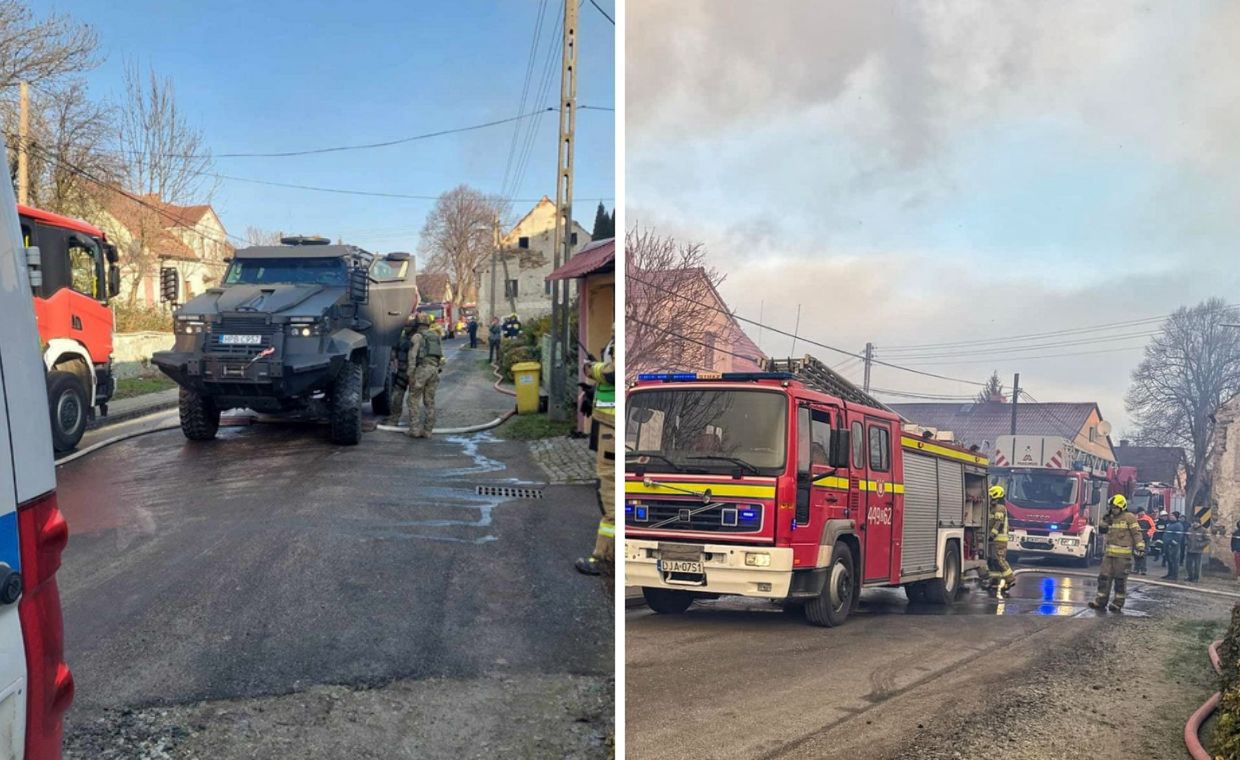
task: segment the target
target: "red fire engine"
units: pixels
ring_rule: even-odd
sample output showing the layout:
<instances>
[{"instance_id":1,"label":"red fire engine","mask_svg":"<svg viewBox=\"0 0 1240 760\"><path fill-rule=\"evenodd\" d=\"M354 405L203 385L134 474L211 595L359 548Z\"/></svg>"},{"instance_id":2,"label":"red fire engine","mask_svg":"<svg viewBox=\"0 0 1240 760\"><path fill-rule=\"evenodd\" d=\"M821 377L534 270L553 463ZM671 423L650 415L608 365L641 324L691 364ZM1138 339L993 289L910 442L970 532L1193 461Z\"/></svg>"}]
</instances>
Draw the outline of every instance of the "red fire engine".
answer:
<instances>
[{"instance_id":1,"label":"red fire engine","mask_svg":"<svg viewBox=\"0 0 1240 760\"><path fill-rule=\"evenodd\" d=\"M903 586L911 601L951 603L961 591L964 575L985 571L987 458L952 444L903 433L899 416L812 357L772 362L760 373L688 373L643 375L627 395L625 541L626 584L642 587L648 606L660 613L684 612L696 598L732 594L781 600L785 605L802 606L810 623L827 626L843 624L865 587Z\"/></svg>"},{"instance_id":2,"label":"red fire engine","mask_svg":"<svg viewBox=\"0 0 1240 760\"><path fill-rule=\"evenodd\" d=\"M47 375L49 409L55 451L62 452L75 448L95 407L104 415L115 388L111 363L114 321L108 302L120 290L116 248L107 241L103 231L82 221L19 204L18 213L28 258L37 324Z\"/></svg>"}]
</instances>

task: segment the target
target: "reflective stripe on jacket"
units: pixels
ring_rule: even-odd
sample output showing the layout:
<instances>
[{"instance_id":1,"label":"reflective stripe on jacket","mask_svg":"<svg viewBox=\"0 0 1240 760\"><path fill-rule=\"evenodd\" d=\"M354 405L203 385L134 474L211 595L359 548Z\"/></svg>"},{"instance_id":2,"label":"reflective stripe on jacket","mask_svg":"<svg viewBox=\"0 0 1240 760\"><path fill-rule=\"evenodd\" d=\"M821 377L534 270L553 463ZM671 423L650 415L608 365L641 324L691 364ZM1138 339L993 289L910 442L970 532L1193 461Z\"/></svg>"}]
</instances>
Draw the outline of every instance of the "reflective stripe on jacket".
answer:
<instances>
[{"instance_id":1,"label":"reflective stripe on jacket","mask_svg":"<svg viewBox=\"0 0 1240 760\"><path fill-rule=\"evenodd\" d=\"M1007 543L1009 539L1008 532L1009 527L1008 522L1008 516L1005 504L1001 501L992 502L990 518L990 541L995 542Z\"/></svg>"}]
</instances>

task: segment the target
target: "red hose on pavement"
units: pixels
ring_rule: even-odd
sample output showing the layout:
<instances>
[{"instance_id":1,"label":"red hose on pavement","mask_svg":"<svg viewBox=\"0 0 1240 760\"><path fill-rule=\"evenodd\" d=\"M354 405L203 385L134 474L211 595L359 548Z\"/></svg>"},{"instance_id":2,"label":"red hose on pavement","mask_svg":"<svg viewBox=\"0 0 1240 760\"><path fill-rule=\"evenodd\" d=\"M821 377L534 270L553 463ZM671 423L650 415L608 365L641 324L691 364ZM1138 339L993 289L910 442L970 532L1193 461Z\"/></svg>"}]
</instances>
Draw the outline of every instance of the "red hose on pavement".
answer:
<instances>
[{"instance_id":1,"label":"red hose on pavement","mask_svg":"<svg viewBox=\"0 0 1240 760\"><path fill-rule=\"evenodd\" d=\"M1213 760L1211 754L1206 751L1199 738L1200 727L1217 708L1221 699L1221 694L1216 692L1190 716L1185 726L1184 733L1184 739L1187 749L1194 760ZM1221 674L1221 661L1217 648L1221 641L1215 641L1210 644L1208 651L1212 664L1216 672Z\"/></svg>"},{"instance_id":2,"label":"red hose on pavement","mask_svg":"<svg viewBox=\"0 0 1240 760\"><path fill-rule=\"evenodd\" d=\"M516 396L515 390L508 390L500 387L500 385L503 381L503 377L496 366L492 364L493 374L498 378L492 388L503 394L514 397Z\"/></svg>"}]
</instances>

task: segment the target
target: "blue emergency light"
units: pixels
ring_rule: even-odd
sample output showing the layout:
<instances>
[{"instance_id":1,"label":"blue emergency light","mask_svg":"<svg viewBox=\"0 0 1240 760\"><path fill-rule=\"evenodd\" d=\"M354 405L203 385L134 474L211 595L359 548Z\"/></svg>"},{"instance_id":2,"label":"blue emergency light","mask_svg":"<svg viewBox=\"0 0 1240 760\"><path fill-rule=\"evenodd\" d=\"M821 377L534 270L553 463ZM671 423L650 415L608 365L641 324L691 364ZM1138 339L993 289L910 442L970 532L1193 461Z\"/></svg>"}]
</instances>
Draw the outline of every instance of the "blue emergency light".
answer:
<instances>
[{"instance_id":1,"label":"blue emergency light","mask_svg":"<svg viewBox=\"0 0 1240 760\"><path fill-rule=\"evenodd\" d=\"M641 382L677 382L700 381L745 381L768 380L790 380L796 378L791 373L781 372L727 372L723 373L709 372L687 372L683 373L640 373L637 378Z\"/></svg>"},{"instance_id":2,"label":"blue emergency light","mask_svg":"<svg viewBox=\"0 0 1240 760\"><path fill-rule=\"evenodd\" d=\"M753 509L742 509L739 514L741 519L745 521L752 521L758 519L758 511Z\"/></svg>"}]
</instances>

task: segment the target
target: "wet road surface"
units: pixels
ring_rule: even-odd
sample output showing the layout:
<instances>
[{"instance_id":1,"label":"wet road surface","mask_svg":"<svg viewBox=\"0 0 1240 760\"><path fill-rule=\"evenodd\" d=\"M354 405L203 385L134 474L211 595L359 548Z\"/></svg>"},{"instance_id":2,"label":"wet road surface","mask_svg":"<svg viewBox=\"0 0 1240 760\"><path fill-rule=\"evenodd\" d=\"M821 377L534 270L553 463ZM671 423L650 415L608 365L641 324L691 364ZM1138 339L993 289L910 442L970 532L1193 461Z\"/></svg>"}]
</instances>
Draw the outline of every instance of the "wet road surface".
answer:
<instances>
[{"instance_id":1,"label":"wet road surface","mask_svg":"<svg viewBox=\"0 0 1240 760\"><path fill-rule=\"evenodd\" d=\"M114 445L58 469L60 501L72 533L59 578L66 629L66 653L78 686L66 733L110 710L211 699L283 694L318 684L374 685L404 678L493 676L514 673L610 675L613 668L611 605L599 582L574 573L570 560L593 543L597 506L591 486L543 486L525 444L498 440L485 433L413 441L396 432L368 432L358 447L333 447L320 425L281 423L222 429L217 440L203 444L186 441L179 431L158 432ZM445 395L447 403L508 408L512 401L453 386ZM445 385L463 379L471 369L456 359L444 373ZM532 488L534 493L504 492L513 487Z\"/></svg>"},{"instance_id":2,"label":"wet road surface","mask_svg":"<svg viewBox=\"0 0 1240 760\"><path fill-rule=\"evenodd\" d=\"M1099 625L1118 624L1122 616L1095 612L1086 606L1097 590L1094 580L1058 574L1050 567L1019 575L1013 596L997 601L976 590L949 608L909 604L901 590L865 590L858 611L839 629L818 628L766 601L730 597L697 603L681 616L660 616L641 606L626 613L626 741L631 758L794 757L811 738L815 747L839 746L841 754L805 756L862 757L877 731L865 728L874 710L897 697L905 697L902 712L909 721L928 720L966 690L984 688L984 675L973 663L983 654L1011 652L1012 659L1043 647L1067 646ZM1124 616L1149 616L1167 609L1175 592L1131 582ZM857 745L849 751L842 749L848 741Z\"/></svg>"}]
</instances>

